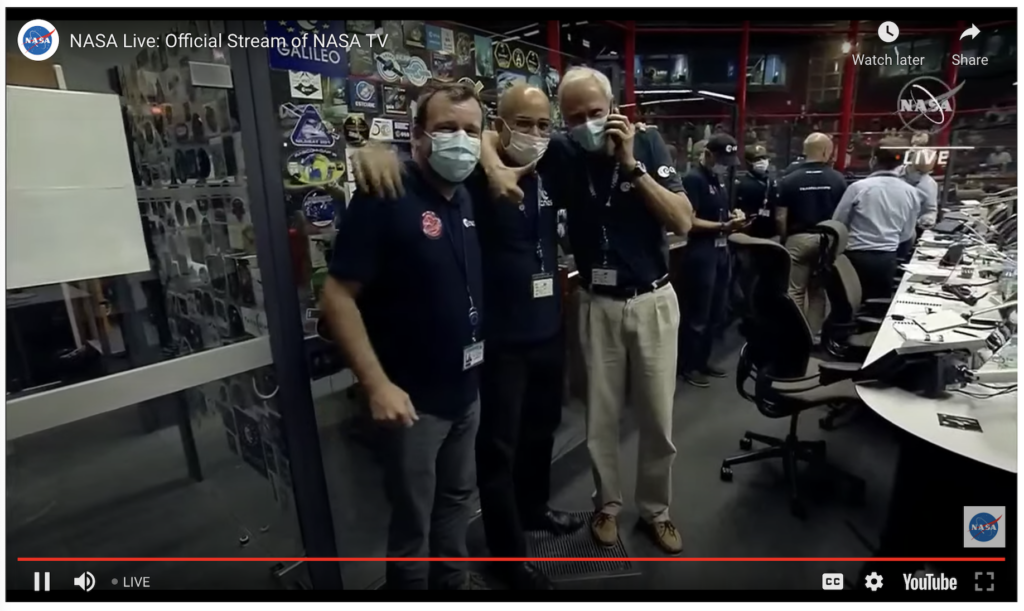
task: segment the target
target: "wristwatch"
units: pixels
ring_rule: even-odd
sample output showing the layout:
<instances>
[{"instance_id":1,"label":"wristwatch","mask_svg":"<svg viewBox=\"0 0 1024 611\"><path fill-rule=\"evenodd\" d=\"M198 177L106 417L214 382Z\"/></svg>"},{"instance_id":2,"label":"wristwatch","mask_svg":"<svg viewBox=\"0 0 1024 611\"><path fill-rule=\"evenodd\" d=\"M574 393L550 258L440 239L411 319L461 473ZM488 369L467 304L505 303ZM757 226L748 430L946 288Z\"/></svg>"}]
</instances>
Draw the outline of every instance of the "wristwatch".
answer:
<instances>
[{"instance_id":1,"label":"wristwatch","mask_svg":"<svg viewBox=\"0 0 1024 611\"><path fill-rule=\"evenodd\" d=\"M643 165L639 162L637 162L633 169L628 172L627 175L630 182L634 182L642 177L647 174L646 170Z\"/></svg>"}]
</instances>

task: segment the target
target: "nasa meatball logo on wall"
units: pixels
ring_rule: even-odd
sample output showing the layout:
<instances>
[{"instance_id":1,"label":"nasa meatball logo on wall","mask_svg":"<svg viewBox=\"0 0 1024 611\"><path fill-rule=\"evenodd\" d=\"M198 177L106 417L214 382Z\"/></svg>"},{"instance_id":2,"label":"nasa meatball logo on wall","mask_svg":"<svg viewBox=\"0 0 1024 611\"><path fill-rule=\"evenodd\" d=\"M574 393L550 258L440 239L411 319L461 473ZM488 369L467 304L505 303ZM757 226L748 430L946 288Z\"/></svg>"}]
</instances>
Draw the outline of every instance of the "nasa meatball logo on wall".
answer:
<instances>
[{"instance_id":1,"label":"nasa meatball logo on wall","mask_svg":"<svg viewBox=\"0 0 1024 611\"><path fill-rule=\"evenodd\" d=\"M19 32L18 46L22 54L27 58L34 61L43 61L53 56L59 45L59 35L52 24L44 20L33 20L26 23Z\"/></svg>"}]
</instances>

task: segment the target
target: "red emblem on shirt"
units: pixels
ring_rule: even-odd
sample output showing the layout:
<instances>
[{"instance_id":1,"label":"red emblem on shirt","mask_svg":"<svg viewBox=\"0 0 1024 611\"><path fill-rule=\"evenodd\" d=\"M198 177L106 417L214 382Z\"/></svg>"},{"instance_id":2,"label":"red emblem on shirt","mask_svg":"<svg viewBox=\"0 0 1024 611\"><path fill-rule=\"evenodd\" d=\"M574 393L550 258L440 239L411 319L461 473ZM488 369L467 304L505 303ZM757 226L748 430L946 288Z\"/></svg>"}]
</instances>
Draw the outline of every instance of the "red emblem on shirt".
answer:
<instances>
[{"instance_id":1,"label":"red emblem on shirt","mask_svg":"<svg viewBox=\"0 0 1024 611\"><path fill-rule=\"evenodd\" d=\"M442 235L442 223L440 218L432 211L427 211L422 214L421 220L423 233L429 238L436 239Z\"/></svg>"}]
</instances>

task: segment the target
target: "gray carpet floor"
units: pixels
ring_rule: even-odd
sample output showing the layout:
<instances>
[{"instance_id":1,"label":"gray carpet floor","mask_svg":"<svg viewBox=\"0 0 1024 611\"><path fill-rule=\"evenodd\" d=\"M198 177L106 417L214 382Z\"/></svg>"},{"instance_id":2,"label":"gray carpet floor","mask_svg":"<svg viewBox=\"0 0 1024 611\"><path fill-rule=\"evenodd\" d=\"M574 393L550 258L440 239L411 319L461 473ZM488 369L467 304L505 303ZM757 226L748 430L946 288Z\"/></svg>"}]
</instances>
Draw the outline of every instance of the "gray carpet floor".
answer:
<instances>
[{"instance_id":1,"label":"gray carpet floor","mask_svg":"<svg viewBox=\"0 0 1024 611\"><path fill-rule=\"evenodd\" d=\"M111 587L111 579L147 575L156 589L257 589L278 587L265 563L94 563L35 565L13 561L20 556L162 556L297 556L303 554L292 500L225 448L223 431L216 414L197 415L193 421L205 481L197 483L188 478L176 427L139 435L120 411L15 442L8 445L8 584L12 589L32 589L32 571L51 570L54 589L71 588L73 577L88 569L95 574L99 587ZM853 532L852 525L872 546L882 529L896 463L896 443L888 428L867 411L830 433L817 428L821 412L809 412L800 425L801 438L827 440L829 461L867 480L867 502L857 508L822 491L826 482L807 483L809 518L802 521L790 515L780 462L737 465L733 482L720 482L719 467L723 457L739 452L738 441L745 430L784 437L788 422L768 419L737 395L732 379L714 380L710 389L696 389L680 381L676 399L673 435L678 452L673 472L673 518L684 536L684 557L809 557L868 556L871 552ZM388 510L382 494L380 469L353 429L334 425L320 431L339 554L348 557L383 557ZM852 578L860 566L813 563L644 562L638 576L563 583L562 588L663 589L820 589L821 572L840 571ZM582 405L567 406L557 442L552 505L561 509L590 510L593 480L582 441ZM637 440L629 408L622 423L622 469L626 510L622 518L622 535L635 557L661 556L657 549L632 526L637 518L632 502ZM350 562L341 567L346 589L379 586L384 572L383 562ZM718 360L727 370L734 368L737 340L726 341ZM478 519L471 528L471 551L487 553Z\"/></svg>"}]
</instances>

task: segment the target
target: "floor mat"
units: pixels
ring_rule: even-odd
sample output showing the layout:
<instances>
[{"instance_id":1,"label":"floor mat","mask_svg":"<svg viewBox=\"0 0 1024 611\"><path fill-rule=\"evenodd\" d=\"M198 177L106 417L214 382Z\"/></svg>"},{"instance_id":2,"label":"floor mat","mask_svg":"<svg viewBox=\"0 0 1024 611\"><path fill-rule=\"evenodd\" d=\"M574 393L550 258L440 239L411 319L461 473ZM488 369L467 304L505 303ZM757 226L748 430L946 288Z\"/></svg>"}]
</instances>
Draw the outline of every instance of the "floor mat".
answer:
<instances>
[{"instance_id":1,"label":"floor mat","mask_svg":"<svg viewBox=\"0 0 1024 611\"><path fill-rule=\"evenodd\" d=\"M543 531L526 532L528 550L531 558L606 558L610 560L590 560L570 562L559 562L545 561L536 563L540 570L553 581L559 582L633 576L641 573L638 565L630 560L630 554L620 536L613 547L600 546L594 541L588 525L591 517L591 512L573 512L574 516L584 521L585 526L570 535L557 536Z\"/></svg>"}]
</instances>

